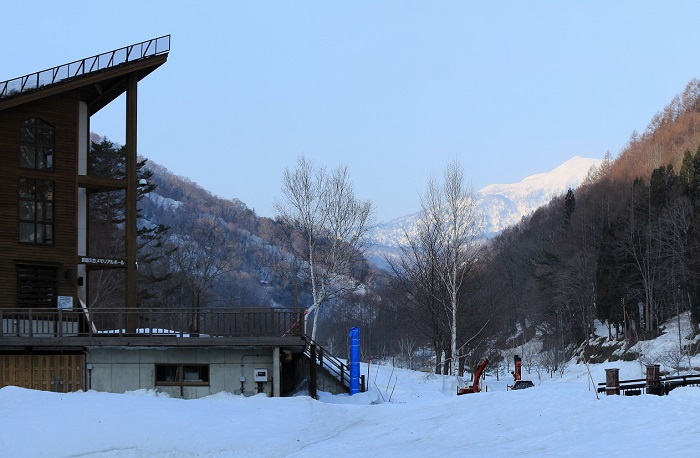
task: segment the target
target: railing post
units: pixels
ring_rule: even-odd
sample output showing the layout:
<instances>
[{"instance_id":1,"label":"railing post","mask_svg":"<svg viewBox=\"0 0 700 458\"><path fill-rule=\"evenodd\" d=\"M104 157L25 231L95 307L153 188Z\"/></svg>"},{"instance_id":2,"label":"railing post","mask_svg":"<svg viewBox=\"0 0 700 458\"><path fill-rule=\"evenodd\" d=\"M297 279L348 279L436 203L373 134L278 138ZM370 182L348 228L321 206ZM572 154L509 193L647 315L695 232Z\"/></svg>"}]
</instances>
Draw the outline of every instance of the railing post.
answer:
<instances>
[{"instance_id":1,"label":"railing post","mask_svg":"<svg viewBox=\"0 0 700 458\"><path fill-rule=\"evenodd\" d=\"M659 379L660 376L659 365L646 365L646 394L664 395L661 387L661 383Z\"/></svg>"},{"instance_id":2,"label":"railing post","mask_svg":"<svg viewBox=\"0 0 700 458\"><path fill-rule=\"evenodd\" d=\"M606 370L606 387L605 389L606 395L620 395L619 376L619 368L611 368Z\"/></svg>"},{"instance_id":3,"label":"railing post","mask_svg":"<svg viewBox=\"0 0 700 458\"><path fill-rule=\"evenodd\" d=\"M298 324L297 335L299 336L303 336L305 332L306 326L305 327L306 316L305 312L301 309L298 309L299 318L298 320L299 326Z\"/></svg>"}]
</instances>

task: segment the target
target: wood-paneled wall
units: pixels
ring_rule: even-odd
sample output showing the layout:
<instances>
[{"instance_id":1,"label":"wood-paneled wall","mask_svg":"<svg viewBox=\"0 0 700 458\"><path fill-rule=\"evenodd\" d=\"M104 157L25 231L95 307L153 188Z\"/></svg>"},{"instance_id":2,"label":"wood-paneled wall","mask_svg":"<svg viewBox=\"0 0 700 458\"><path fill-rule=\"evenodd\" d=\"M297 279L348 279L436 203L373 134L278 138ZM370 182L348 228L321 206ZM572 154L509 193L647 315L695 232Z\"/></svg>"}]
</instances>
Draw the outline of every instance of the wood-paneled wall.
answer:
<instances>
[{"instance_id":1,"label":"wood-paneled wall","mask_svg":"<svg viewBox=\"0 0 700 458\"><path fill-rule=\"evenodd\" d=\"M15 307L17 295L16 284L16 266L20 264L56 266L58 272L58 295L73 297L76 305L77 212L77 155L78 133L78 93L68 92L0 111L0 307ZM19 178L48 180L54 182L54 245L32 245L19 243ZM21 169L19 165L20 125L24 120L39 117L55 128L54 170L48 171Z\"/></svg>"}]
</instances>

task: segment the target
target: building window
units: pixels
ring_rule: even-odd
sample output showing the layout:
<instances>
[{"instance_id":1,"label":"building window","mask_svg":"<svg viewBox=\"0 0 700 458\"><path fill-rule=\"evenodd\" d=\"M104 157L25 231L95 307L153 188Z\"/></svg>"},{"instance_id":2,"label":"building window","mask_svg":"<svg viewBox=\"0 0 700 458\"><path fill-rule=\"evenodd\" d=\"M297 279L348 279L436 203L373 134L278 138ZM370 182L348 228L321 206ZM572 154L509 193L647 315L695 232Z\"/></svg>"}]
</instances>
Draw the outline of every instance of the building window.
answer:
<instances>
[{"instance_id":1,"label":"building window","mask_svg":"<svg viewBox=\"0 0 700 458\"><path fill-rule=\"evenodd\" d=\"M53 170L54 164L54 128L49 124L38 118L34 118L23 122L20 129L20 167L39 170Z\"/></svg>"},{"instance_id":2,"label":"building window","mask_svg":"<svg viewBox=\"0 0 700 458\"><path fill-rule=\"evenodd\" d=\"M39 244L48 245L53 244L54 215L54 183L51 181L28 179L21 179L19 187L19 241L22 243Z\"/></svg>"},{"instance_id":3,"label":"building window","mask_svg":"<svg viewBox=\"0 0 700 458\"><path fill-rule=\"evenodd\" d=\"M19 265L17 268L17 306L21 308L49 308L56 307L57 301L58 282L57 267Z\"/></svg>"},{"instance_id":4,"label":"building window","mask_svg":"<svg viewBox=\"0 0 700 458\"><path fill-rule=\"evenodd\" d=\"M155 366L156 380L156 385L167 386L209 386L209 365L185 364L158 364Z\"/></svg>"}]
</instances>

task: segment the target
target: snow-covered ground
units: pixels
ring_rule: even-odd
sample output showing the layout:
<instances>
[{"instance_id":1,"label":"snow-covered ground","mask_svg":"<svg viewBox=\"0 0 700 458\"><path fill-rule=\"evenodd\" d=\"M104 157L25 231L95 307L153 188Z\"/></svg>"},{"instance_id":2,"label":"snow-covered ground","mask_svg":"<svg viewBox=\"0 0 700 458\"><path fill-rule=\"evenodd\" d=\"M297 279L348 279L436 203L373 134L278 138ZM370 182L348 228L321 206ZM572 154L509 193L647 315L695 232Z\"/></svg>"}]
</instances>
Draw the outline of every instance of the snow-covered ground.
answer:
<instances>
[{"instance_id":1,"label":"snow-covered ground","mask_svg":"<svg viewBox=\"0 0 700 458\"><path fill-rule=\"evenodd\" d=\"M665 397L646 395L636 397L614 396L597 398L585 366L571 364L562 377L538 381L532 372L536 387L519 391L506 391L508 380L486 377L487 392L456 397L451 378L382 366L370 366L371 391L353 396L323 394L318 402L304 395L292 398L242 397L224 393L199 400L174 399L143 391L120 394L89 392L62 394L7 387L0 390L0 457L323 457L341 455L393 457L459 456L565 456L587 457L694 456L700 443L700 388L678 388ZM590 366L594 382L604 382L606 367L620 367L620 379L641 378L641 365L635 362L619 362Z\"/></svg>"}]
</instances>

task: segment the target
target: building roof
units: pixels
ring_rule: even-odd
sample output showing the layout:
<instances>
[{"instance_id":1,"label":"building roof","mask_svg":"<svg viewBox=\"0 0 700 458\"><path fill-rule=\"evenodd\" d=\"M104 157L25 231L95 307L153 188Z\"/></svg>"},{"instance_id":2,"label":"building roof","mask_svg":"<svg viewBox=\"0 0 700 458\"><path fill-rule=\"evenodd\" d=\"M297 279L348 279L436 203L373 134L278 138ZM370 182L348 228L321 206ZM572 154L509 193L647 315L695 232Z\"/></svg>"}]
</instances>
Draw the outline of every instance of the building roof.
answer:
<instances>
[{"instance_id":1,"label":"building roof","mask_svg":"<svg viewBox=\"0 0 700 458\"><path fill-rule=\"evenodd\" d=\"M161 65L166 62L170 47L170 35L159 37L138 43L23 76L0 82L0 111L12 107L67 91L78 90L81 99L87 103L89 114L94 114L120 95L126 90L129 75L136 74L139 81Z\"/></svg>"}]
</instances>

